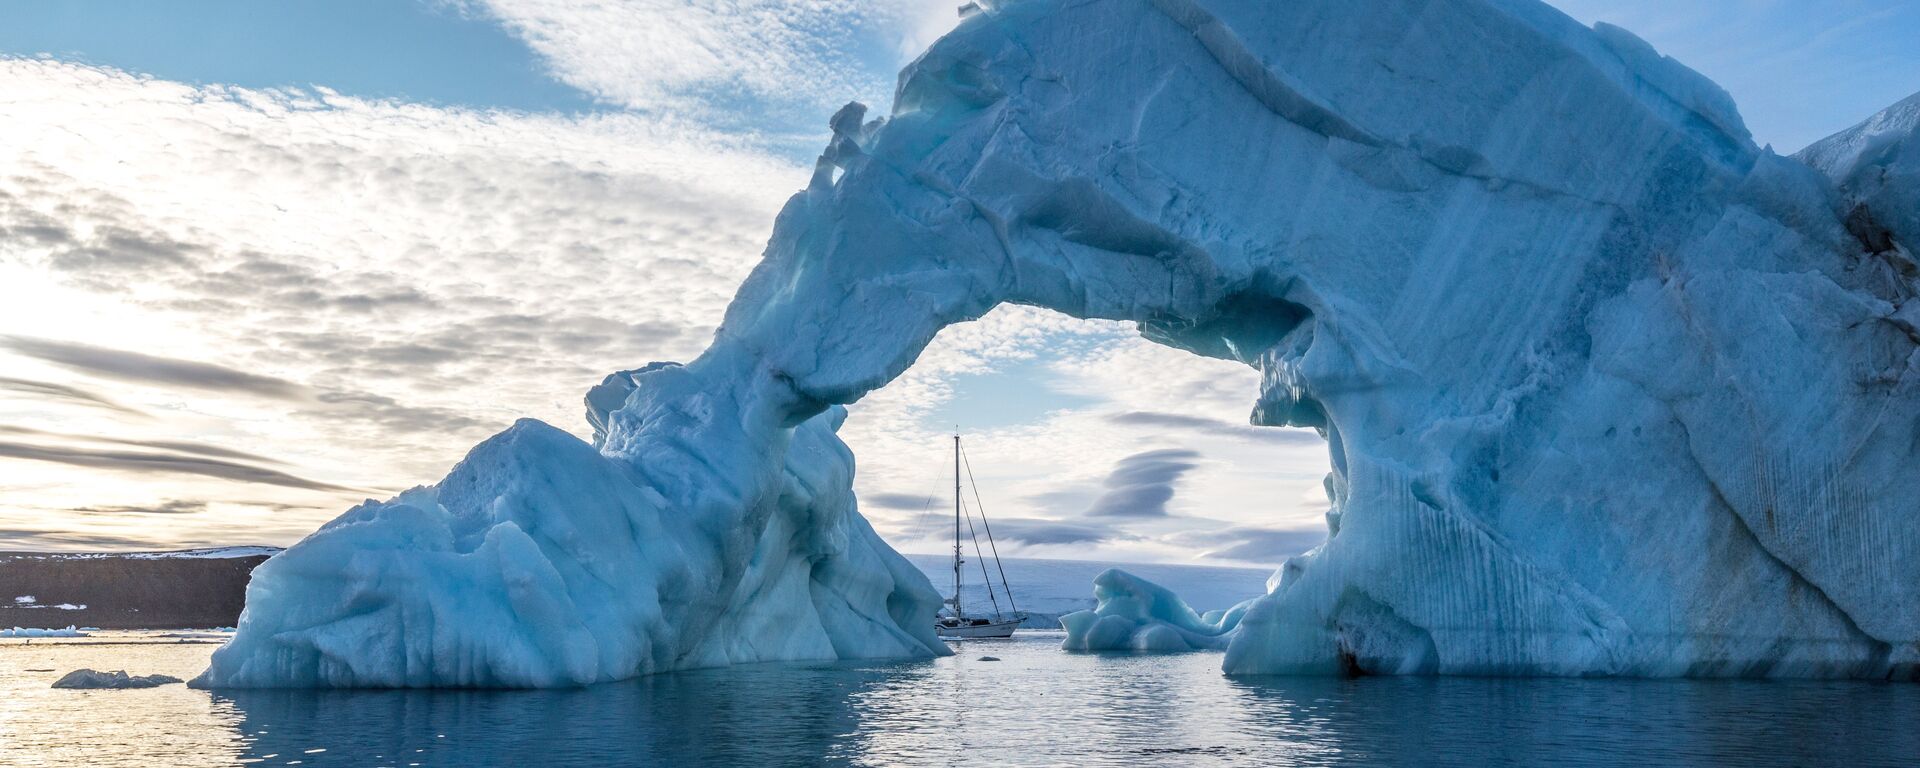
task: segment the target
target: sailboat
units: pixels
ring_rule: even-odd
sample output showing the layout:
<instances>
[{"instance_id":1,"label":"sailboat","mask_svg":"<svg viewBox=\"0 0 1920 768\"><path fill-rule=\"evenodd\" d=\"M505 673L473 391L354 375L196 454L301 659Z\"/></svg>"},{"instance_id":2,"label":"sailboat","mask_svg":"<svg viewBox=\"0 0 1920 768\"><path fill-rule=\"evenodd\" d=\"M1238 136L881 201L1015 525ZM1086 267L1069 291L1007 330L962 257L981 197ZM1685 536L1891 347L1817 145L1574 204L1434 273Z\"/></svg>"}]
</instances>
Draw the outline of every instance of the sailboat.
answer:
<instances>
[{"instance_id":1,"label":"sailboat","mask_svg":"<svg viewBox=\"0 0 1920 768\"><path fill-rule=\"evenodd\" d=\"M954 508L953 595L945 602L950 610L936 620L936 634L944 638L967 639L1010 638L1016 627L1028 617L1026 613L1018 611L1004 573L983 507L975 505L988 538L989 548L1000 577L1000 592L1006 596L1010 613L1002 614L990 575L986 571L984 558L980 561L983 581L992 610L992 617L967 615L962 603L962 577L964 560L962 546L962 522L973 537L977 557L982 557L978 544L977 532L973 530L971 517L966 514L962 493L961 475L962 455L960 434L954 434ZM969 466L968 478L972 479Z\"/></svg>"}]
</instances>

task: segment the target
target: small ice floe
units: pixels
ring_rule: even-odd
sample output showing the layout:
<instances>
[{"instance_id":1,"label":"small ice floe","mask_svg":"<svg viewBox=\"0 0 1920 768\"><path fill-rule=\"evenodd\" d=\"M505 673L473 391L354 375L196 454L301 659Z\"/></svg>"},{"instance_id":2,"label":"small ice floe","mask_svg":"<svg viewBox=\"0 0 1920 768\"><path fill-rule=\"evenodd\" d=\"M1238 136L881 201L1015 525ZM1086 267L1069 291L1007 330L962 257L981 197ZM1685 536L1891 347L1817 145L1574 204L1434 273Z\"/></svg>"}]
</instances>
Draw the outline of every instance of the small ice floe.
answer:
<instances>
[{"instance_id":1,"label":"small ice floe","mask_svg":"<svg viewBox=\"0 0 1920 768\"><path fill-rule=\"evenodd\" d=\"M24 628L16 626L11 629L0 629L0 638L63 638L88 637L87 633L72 625L62 629L32 628Z\"/></svg>"},{"instance_id":2,"label":"small ice floe","mask_svg":"<svg viewBox=\"0 0 1920 768\"><path fill-rule=\"evenodd\" d=\"M124 671L102 672L89 669L80 669L69 673L52 684L52 688L81 689L128 689L156 687L162 685L184 682L179 678L159 674L143 676L133 676Z\"/></svg>"},{"instance_id":3,"label":"small ice floe","mask_svg":"<svg viewBox=\"0 0 1920 768\"><path fill-rule=\"evenodd\" d=\"M173 632L154 635L158 638L186 640L225 640L229 638L232 630L224 630L216 629L214 630Z\"/></svg>"},{"instance_id":4,"label":"small ice floe","mask_svg":"<svg viewBox=\"0 0 1920 768\"><path fill-rule=\"evenodd\" d=\"M1170 590L1118 569L1108 569L1094 578L1095 609L1067 614L1058 620L1068 634L1061 647L1070 651L1107 651L1174 652L1211 649L1224 650L1253 601L1245 601L1225 611L1196 612Z\"/></svg>"},{"instance_id":5,"label":"small ice floe","mask_svg":"<svg viewBox=\"0 0 1920 768\"><path fill-rule=\"evenodd\" d=\"M33 595L23 595L14 597L14 607L18 608L37 609L51 608L61 610L84 610L88 608L86 604L62 603L55 605L42 605L37 602L37 597Z\"/></svg>"}]
</instances>

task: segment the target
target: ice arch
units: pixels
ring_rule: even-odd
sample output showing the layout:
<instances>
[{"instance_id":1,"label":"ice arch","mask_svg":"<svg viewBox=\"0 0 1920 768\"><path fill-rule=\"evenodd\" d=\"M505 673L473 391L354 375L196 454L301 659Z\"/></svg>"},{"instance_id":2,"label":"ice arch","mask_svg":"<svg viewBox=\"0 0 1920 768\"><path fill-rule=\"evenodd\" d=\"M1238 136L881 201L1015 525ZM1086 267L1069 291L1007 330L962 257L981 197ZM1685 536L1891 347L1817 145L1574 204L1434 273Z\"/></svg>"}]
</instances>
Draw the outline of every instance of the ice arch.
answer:
<instances>
[{"instance_id":1,"label":"ice arch","mask_svg":"<svg viewBox=\"0 0 1920 768\"><path fill-rule=\"evenodd\" d=\"M709 350L692 363L615 376L589 397L601 451L527 423L482 446L440 486L356 510L262 569L239 634L198 682L204 685L567 684L726 661L939 653L925 626L935 598L860 521L850 497L851 458L830 432L839 410L903 371L940 328L1016 301L1084 317L1134 320L1152 340L1258 367L1264 380L1252 421L1323 428L1334 456L1328 544L1287 564L1243 619L1224 662L1228 673L1326 672L1914 677L1920 666L1920 489L1914 274L1902 245L1870 246L1842 223L1841 196L1811 168L1755 147L1724 91L1617 28L1588 29L1531 0L1025 1L981 7L902 74L893 117L868 123L857 105L841 111L815 179L782 210L763 262L741 288Z\"/></svg>"}]
</instances>

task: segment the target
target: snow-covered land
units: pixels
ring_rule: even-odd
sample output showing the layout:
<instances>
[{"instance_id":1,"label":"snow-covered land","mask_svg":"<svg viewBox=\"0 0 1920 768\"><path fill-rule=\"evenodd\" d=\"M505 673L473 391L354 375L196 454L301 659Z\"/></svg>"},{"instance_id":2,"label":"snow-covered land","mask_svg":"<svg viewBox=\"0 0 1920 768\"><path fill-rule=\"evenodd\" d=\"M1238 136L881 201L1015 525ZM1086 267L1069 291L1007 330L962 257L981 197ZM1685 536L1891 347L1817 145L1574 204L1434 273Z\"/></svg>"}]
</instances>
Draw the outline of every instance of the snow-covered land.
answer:
<instances>
[{"instance_id":1,"label":"snow-covered land","mask_svg":"<svg viewBox=\"0 0 1920 768\"><path fill-rule=\"evenodd\" d=\"M236 546L159 552L135 553L126 556L135 559L220 559L243 558L259 556L272 556L283 550L278 547L250 545Z\"/></svg>"},{"instance_id":2,"label":"snow-covered land","mask_svg":"<svg viewBox=\"0 0 1920 768\"><path fill-rule=\"evenodd\" d=\"M252 568L280 549L250 546L168 552L55 553L37 552L0 552L0 585L12 599L0 598L0 626L52 628L72 623L119 629L146 628L195 628L235 624L242 609L243 595Z\"/></svg>"},{"instance_id":3,"label":"snow-covered land","mask_svg":"<svg viewBox=\"0 0 1920 768\"><path fill-rule=\"evenodd\" d=\"M1018 609L1030 615L1023 628L1061 630L1060 618L1068 614L1096 608L1095 587L1097 578L1116 564L1104 562L1007 557L1001 563ZM1199 612L1224 609L1265 592L1270 570L1178 564L1128 564L1122 566L1127 572L1170 590ZM963 569L963 603L969 613L989 614L995 606L987 596L977 561L970 559ZM944 594L950 594L953 577L951 555L909 554L905 556ZM999 596L999 609L1011 610L1004 595ZM1000 589L996 572L995 589Z\"/></svg>"},{"instance_id":4,"label":"snow-covered land","mask_svg":"<svg viewBox=\"0 0 1920 768\"><path fill-rule=\"evenodd\" d=\"M816 176L781 212L763 261L740 289L711 347L694 362L617 375L588 395L598 446L527 421L480 446L441 484L356 508L258 570L238 634L197 682L204 685L560 685L729 661L935 654L928 623L938 599L925 578L877 539L855 511L839 410L904 371L938 330L1010 301L1137 323L1148 339L1261 370L1251 421L1322 429L1332 452L1330 540L1286 565L1241 620L1224 659L1227 672L1920 677L1920 384L1909 235L1912 176L1878 173L1870 189L1837 161L1828 168L1848 186L1755 146L1726 92L1617 27L1587 28L1532 0L1367 1L1121 0L1069 3L1017 0L984 4L903 73L892 118L870 123L857 105L839 112ZM1866 142L1869 147L1910 147L1911 126ZM1877 228L1846 225L1862 205Z\"/></svg>"},{"instance_id":5,"label":"snow-covered land","mask_svg":"<svg viewBox=\"0 0 1920 768\"><path fill-rule=\"evenodd\" d=\"M0 557L5 560L94 560L117 559L147 560L190 559L229 559L262 556L269 557L283 550L278 547L253 545L147 552L82 552L78 553L60 552L31 553L27 552L9 552Z\"/></svg>"}]
</instances>

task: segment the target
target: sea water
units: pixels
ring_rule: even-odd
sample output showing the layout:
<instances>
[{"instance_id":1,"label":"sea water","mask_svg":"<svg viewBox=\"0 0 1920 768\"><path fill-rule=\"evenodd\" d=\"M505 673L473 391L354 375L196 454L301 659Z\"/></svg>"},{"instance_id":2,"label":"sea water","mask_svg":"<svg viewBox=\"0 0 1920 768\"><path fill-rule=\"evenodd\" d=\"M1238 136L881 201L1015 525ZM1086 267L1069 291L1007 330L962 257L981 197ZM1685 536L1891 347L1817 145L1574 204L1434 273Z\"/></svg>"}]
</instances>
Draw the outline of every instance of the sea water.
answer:
<instances>
[{"instance_id":1,"label":"sea water","mask_svg":"<svg viewBox=\"0 0 1920 768\"><path fill-rule=\"evenodd\" d=\"M246 764L326 766L559 766L1050 765L1093 766L1329 765L1588 766L1713 765L1913 765L1920 762L1920 685L1839 682L1407 678L1241 679L1221 675L1218 654L1106 655L1061 653L1059 633L1024 633L1012 640L958 642L954 657L918 662L759 665L671 674L583 689L554 691L199 691L176 685L129 691L54 690L48 686L62 674L79 667L190 677L204 667L214 645L143 635L0 645L0 766L177 766Z\"/></svg>"}]
</instances>

